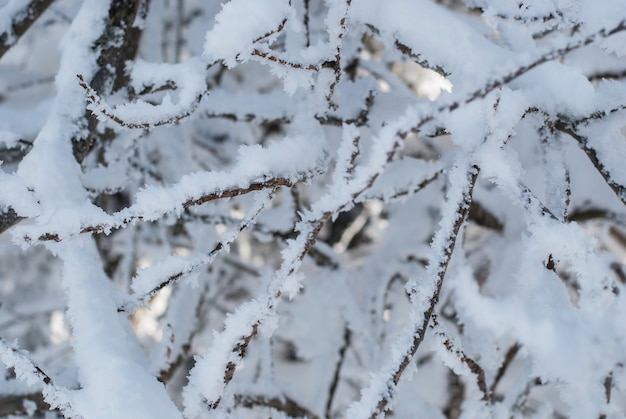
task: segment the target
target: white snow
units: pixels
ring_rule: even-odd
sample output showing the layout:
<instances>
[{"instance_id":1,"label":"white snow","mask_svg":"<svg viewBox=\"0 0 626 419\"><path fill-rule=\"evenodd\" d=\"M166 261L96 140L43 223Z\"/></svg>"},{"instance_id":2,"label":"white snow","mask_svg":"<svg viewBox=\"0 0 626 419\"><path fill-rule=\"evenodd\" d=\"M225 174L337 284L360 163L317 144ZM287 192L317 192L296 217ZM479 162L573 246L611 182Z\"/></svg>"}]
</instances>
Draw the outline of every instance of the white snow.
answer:
<instances>
[{"instance_id":1,"label":"white snow","mask_svg":"<svg viewBox=\"0 0 626 419\"><path fill-rule=\"evenodd\" d=\"M210 61L217 60L223 60L230 67L234 67L238 60L247 60L253 49L255 41L270 33L276 32L283 21L290 14L290 2L286 0L271 0L261 3L254 0L232 0L222 5L221 10L216 17L214 27L207 33L204 48L204 54ZM271 42L276 38L274 34L262 42Z\"/></svg>"},{"instance_id":2,"label":"white snow","mask_svg":"<svg viewBox=\"0 0 626 419\"><path fill-rule=\"evenodd\" d=\"M144 28L137 59L124 63L129 84L114 94L88 86L96 72L111 1L56 1L0 62L0 218L0 226L11 228L0 240L0 359L16 375L0 374L0 397L42 392L47 402L68 416L90 418L224 418L289 417L280 403L297 406L302 416L368 418L390 408L396 417L441 417L456 407L461 417L622 417L626 411L625 254L626 161L624 0L471 0L461 4L423 0L328 0L308 3L302 0L154 1L132 26ZM0 31L13 43L10 20L25 4L0 0ZM78 163L74 141L94 140L93 149ZM17 226L4 212L11 208L21 217ZM24 402L26 412L38 415L36 403ZM92 133L85 112L99 118ZM455 390L463 400L452 406Z\"/></svg>"}]
</instances>

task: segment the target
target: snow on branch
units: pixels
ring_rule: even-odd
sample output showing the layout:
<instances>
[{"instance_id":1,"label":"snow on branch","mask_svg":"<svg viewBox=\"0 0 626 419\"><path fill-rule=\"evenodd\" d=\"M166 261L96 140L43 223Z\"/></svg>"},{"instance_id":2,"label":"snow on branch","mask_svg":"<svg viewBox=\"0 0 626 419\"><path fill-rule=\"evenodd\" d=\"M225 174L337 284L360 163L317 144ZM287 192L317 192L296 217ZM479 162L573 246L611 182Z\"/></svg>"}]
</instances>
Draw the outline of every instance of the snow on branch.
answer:
<instances>
[{"instance_id":1,"label":"snow on branch","mask_svg":"<svg viewBox=\"0 0 626 419\"><path fill-rule=\"evenodd\" d=\"M17 343L10 343L0 338L0 359L7 368L13 368L17 379L23 381L31 387L41 387L45 401L54 409L59 409L64 415L79 418L81 417L72 406L72 401L69 389L56 385L50 376L44 372L41 368L30 359L27 352L18 348Z\"/></svg>"},{"instance_id":2,"label":"snow on branch","mask_svg":"<svg viewBox=\"0 0 626 419\"><path fill-rule=\"evenodd\" d=\"M348 411L348 416L356 418L375 418L384 413L388 406L393 400L395 389L425 337L432 316L439 299L445 276L460 231L465 221L472 199L472 194L480 169L476 166L459 160L449 175L451 188L447 195L445 210L439 223L439 228L431 245L434 251L429 261L426 281L413 280L409 290L412 302L409 324L393 346L390 358L378 374L372 377L369 387L362 391L360 401L352 405Z\"/></svg>"},{"instance_id":3,"label":"snow on branch","mask_svg":"<svg viewBox=\"0 0 626 419\"><path fill-rule=\"evenodd\" d=\"M0 21L0 59L10 49L41 15L53 2L53 0L31 0L26 2L18 0L11 0L0 11L1 20Z\"/></svg>"},{"instance_id":4,"label":"snow on branch","mask_svg":"<svg viewBox=\"0 0 626 419\"><path fill-rule=\"evenodd\" d=\"M611 173L618 173L618 168L613 165L607 168L607 162L600 158L598 151L592 146L588 136L581 134L581 128L587 125L593 125L594 121L600 120L616 112L623 110L624 106L611 109L609 111L596 113L576 121L569 121L560 119L554 122L554 128L568 135L575 140L576 140L589 159L590 161L624 205L626 205L626 179L620 178L620 181Z\"/></svg>"},{"instance_id":5,"label":"snow on branch","mask_svg":"<svg viewBox=\"0 0 626 419\"><path fill-rule=\"evenodd\" d=\"M135 129L149 129L164 125L170 125L187 117L195 111L199 104L204 94L204 90L200 91L188 92L181 91L180 103L172 103L171 99L167 96L160 105L156 106L142 101L138 101L131 103L112 107L103 101L97 94L85 81L82 75L77 75L80 84L85 90L87 97L90 102L90 110L101 115L126 128ZM156 116L148 120L144 118L146 114L153 114Z\"/></svg>"},{"instance_id":6,"label":"snow on branch","mask_svg":"<svg viewBox=\"0 0 626 419\"><path fill-rule=\"evenodd\" d=\"M283 295L293 298L301 288L301 279L297 273L306 256L314 245L325 222L351 206L374 182L386 165L390 163L397 149L401 146L396 131L391 128L372 148L386 147L386 153L373 153L370 163L359 168L352 179L346 182L340 175L330 187L330 193L320 200L306 213L301 215L301 219L296 226L298 236L293 240L289 241L288 246L282 253L283 260L280 268L270 281L266 291L261 295L247 304L240 306L237 311L227 318L223 332L216 336L214 345L196 364L190 373L189 382L185 395L186 413L191 416L197 415L201 408L205 405L215 410L220 404L226 387L232 380L237 367L242 362L251 339L257 335L260 327L272 329L273 318ZM344 149L349 150L347 144L354 143L354 138L349 127L343 127L348 132L343 137ZM353 160L341 171L349 171L354 164ZM380 155L386 156L385 160L380 160ZM224 353L230 354L224 357Z\"/></svg>"},{"instance_id":7,"label":"snow on branch","mask_svg":"<svg viewBox=\"0 0 626 419\"><path fill-rule=\"evenodd\" d=\"M261 4L252 0L231 0L222 6L222 10L215 16L216 24L211 30L207 32L204 47L204 53L211 61L224 60L229 67L233 67L238 60L246 60L254 50L253 45L261 41L272 43L285 26L287 20L292 13L290 0L271 0L270 2ZM236 32L236 36L231 35Z\"/></svg>"},{"instance_id":8,"label":"snow on branch","mask_svg":"<svg viewBox=\"0 0 626 419\"><path fill-rule=\"evenodd\" d=\"M106 233L138 221L154 221L168 213L181 213L184 209L211 201L234 197L265 189L273 189L280 186L291 186L315 174L324 164L323 149L312 152L306 148L305 138L291 138L279 143L270 144L266 148L256 147L241 148L238 163L228 172L201 172L187 175L176 185L167 188L159 187L147 188L137 193L135 204L111 215L101 213L86 213L84 218L80 216L69 219L62 213L57 214L65 226L62 231L46 230L47 226L24 226L17 229L14 234L21 235L25 243L53 241L58 242L66 238L80 234L91 233ZM290 156L274 165L276 155ZM88 220L99 220L93 223ZM273 172L275 176L267 176Z\"/></svg>"},{"instance_id":9,"label":"snow on branch","mask_svg":"<svg viewBox=\"0 0 626 419\"><path fill-rule=\"evenodd\" d=\"M626 3L619 0L525 1L523 5L497 1L366 0L88 1L12 1L5 2L0 28L0 65L0 234L0 330L0 357L8 371L0 376L0 400L15 406L11 413L42 413L49 408L71 417L136 419L225 417L398 418L553 416L609 417L625 415L626 349L622 320L626 314L626 150L625 133Z\"/></svg>"},{"instance_id":10,"label":"snow on branch","mask_svg":"<svg viewBox=\"0 0 626 419\"><path fill-rule=\"evenodd\" d=\"M37 241L53 241L58 242L72 235L90 233L109 233L114 229L120 228L138 221L152 221L169 212L179 212L183 209L215 200L234 197L265 189L271 189L280 186L292 186L292 181L285 178L275 178L260 182L251 182L246 188L216 187L212 193L201 193L195 196L191 195L181 202L168 202L168 205L156 213L152 209L151 214L147 214L141 204L137 204L110 216L104 216L104 221L95 225L81 226L79 230L75 228L62 234L55 232L42 233L38 236ZM160 193L172 197L175 190L171 187L170 191L162 191L153 190L137 196L143 200L148 193ZM24 237L25 243L32 243L31 229L27 228ZM181 190L186 188L181 184Z\"/></svg>"},{"instance_id":11,"label":"snow on branch","mask_svg":"<svg viewBox=\"0 0 626 419\"><path fill-rule=\"evenodd\" d=\"M133 278L132 286L136 296L131 300L120 305L117 311L132 313L138 307L144 305L162 289L173 284L178 280L199 268L208 265L222 252L228 252L230 246L242 231L249 227L259 215L271 199L278 186L273 190L268 191L262 199L258 199L256 207L251 209L249 215L240 222L239 226L219 241L209 253L188 261L175 256L160 262L151 268L140 272Z\"/></svg>"},{"instance_id":12,"label":"snow on branch","mask_svg":"<svg viewBox=\"0 0 626 419\"><path fill-rule=\"evenodd\" d=\"M437 315L433 312L432 320L435 331L434 334L438 337L440 342L444 349L458 361L463 364L470 374L474 375L477 386L482 395L481 400L485 402L489 401L491 397L491 393L487 387L484 369L472 358L467 355L462 349L458 348L445 331L441 330L440 324L437 320Z\"/></svg>"}]
</instances>

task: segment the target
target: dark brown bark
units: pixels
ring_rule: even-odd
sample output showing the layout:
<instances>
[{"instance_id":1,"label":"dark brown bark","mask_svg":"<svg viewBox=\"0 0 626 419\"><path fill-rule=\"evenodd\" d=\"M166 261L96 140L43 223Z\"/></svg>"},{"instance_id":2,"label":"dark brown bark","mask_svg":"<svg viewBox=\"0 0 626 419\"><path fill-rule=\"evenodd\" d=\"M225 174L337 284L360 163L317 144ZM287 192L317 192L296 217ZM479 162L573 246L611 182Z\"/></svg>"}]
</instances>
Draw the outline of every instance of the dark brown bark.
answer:
<instances>
[{"instance_id":1,"label":"dark brown bark","mask_svg":"<svg viewBox=\"0 0 626 419\"><path fill-rule=\"evenodd\" d=\"M110 5L108 20L106 24L106 28L94 46L95 49L100 51L97 61L98 69L89 84L99 95L106 95L121 90L129 81L125 66L127 61L134 59L138 49L141 32L141 28L133 25L138 15L146 14L149 0L113 0ZM74 156L79 163L94 149L98 142L103 140L103 135L96 132L98 120L91 112L86 111L85 116L88 134L85 138L77 137L72 139Z\"/></svg>"},{"instance_id":2,"label":"dark brown bark","mask_svg":"<svg viewBox=\"0 0 626 419\"><path fill-rule=\"evenodd\" d=\"M13 208L9 207L0 212L0 234L2 233L23 219L23 218L18 215Z\"/></svg>"},{"instance_id":3,"label":"dark brown bark","mask_svg":"<svg viewBox=\"0 0 626 419\"><path fill-rule=\"evenodd\" d=\"M50 5L54 0L32 0L25 4L24 8L13 16L10 29L0 34L0 58L13 46Z\"/></svg>"}]
</instances>

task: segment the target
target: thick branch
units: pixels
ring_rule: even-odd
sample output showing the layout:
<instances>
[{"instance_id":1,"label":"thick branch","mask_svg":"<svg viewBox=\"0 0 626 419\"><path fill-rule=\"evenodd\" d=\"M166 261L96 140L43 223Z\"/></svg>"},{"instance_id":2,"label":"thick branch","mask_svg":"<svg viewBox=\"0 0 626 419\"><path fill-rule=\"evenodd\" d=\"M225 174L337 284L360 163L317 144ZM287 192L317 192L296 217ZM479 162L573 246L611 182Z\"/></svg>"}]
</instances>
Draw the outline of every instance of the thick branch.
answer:
<instances>
[{"instance_id":1,"label":"thick branch","mask_svg":"<svg viewBox=\"0 0 626 419\"><path fill-rule=\"evenodd\" d=\"M54 0L32 0L27 2L23 8L15 12L11 20L10 28L4 28L4 32L0 33L0 58L8 51L31 26L51 4ZM0 13L5 13L8 6L1 10Z\"/></svg>"},{"instance_id":2,"label":"thick branch","mask_svg":"<svg viewBox=\"0 0 626 419\"><path fill-rule=\"evenodd\" d=\"M30 414L25 408L26 403L30 402L35 404L36 413L37 412L41 414L50 410L50 405L44 401L42 393L33 393L29 394L22 394L16 395L6 394L0 397L0 417L13 417L13 415L19 415L21 416Z\"/></svg>"},{"instance_id":3,"label":"thick branch","mask_svg":"<svg viewBox=\"0 0 626 419\"><path fill-rule=\"evenodd\" d=\"M23 219L23 218L18 215L13 208L9 207L0 212L0 234L2 233Z\"/></svg>"},{"instance_id":4,"label":"thick branch","mask_svg":"<svg viewBox=\"0 0 626 419\"><path fill-rule=\"evenodd\" d=\"M121 89L128 81L125 71L126 61L135 58L139 42L140 32L137 27L132 27L143 0L113 0L109 9L109 19L106 30L96 44L103 47L97 61L99 67L91 82L91 86L99 93L115 92Z\"/></svg>"},{"instance_id":5,"label":"thick branch","mask_svg":"<svg viewBox=\"0 0 626 419\"><path fill-rule=\"evenodd\" d=\"M128 83L128 77L125 70L126 61L134 59L138 49L141 29L133 25L138 13L145 13L149 0L112 0L109 10L109 14L105 30L95 44L94 49L100 52L97 60L98 68L91 81L90 86L99 94L108 94L118 91ZM98 124L98 119L87 110L85 116L88 128L88 134L86 138L77 137L72 139L74 155L78 162L82 162L89 153L95 146L97 142L96 128Z\"/></svg>"},{"instance_id":6,"label":"thick branch","mask_svg":"<svg viewBox=\"0 0 626 419\"><path fill-rule=\"evenodd\" d=\"M7 147L0 148L0 159L4 164L9 163L15 163L21 161L24 157L32 148L33 144L31 141L23 140L17 140L19 145Z\"/></svg>"}]
</instances>

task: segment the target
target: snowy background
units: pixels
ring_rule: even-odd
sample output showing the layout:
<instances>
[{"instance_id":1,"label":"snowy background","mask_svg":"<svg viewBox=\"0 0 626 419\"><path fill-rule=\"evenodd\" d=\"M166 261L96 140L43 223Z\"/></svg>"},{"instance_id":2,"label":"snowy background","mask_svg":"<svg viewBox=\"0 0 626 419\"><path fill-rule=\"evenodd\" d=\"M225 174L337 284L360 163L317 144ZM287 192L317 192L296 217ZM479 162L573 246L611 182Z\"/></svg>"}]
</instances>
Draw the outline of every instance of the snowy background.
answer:
<instances>
[{"instance_id":1,"label":"snowy background","mask_svg":"<svg viewBox=\"0 0 626 419\"><path fill-rule=\"evenodd\" d=\"M623 0L235 0L0 0L0 364L0 416L52 418L406 418L618 418L626 416L626 4Z\"/></svg>"}]
</instances>

